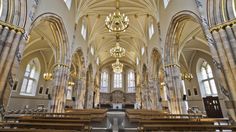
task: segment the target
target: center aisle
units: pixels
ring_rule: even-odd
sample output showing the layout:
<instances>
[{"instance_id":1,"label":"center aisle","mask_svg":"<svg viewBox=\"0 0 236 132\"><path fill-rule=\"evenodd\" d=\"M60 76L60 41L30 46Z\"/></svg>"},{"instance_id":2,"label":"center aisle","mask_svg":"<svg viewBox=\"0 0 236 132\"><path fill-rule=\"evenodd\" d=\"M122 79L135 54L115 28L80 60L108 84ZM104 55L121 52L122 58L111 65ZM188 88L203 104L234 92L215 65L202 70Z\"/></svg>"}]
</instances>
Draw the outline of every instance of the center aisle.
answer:
<instances>
[{"instance_id":1,"label":"center aisle","mask_svg":"<svg viewBox=\"0 0 236 132\"><path fill-rule=\"evenodd\" d=\"M105 121L101 123L92 124L92 132L136 132L137 130L137 124L131 124L128 120L126 116L126 113L122 111L108 111L107 113L107 117L106 121Z\"/></svg>"}]
</instances>

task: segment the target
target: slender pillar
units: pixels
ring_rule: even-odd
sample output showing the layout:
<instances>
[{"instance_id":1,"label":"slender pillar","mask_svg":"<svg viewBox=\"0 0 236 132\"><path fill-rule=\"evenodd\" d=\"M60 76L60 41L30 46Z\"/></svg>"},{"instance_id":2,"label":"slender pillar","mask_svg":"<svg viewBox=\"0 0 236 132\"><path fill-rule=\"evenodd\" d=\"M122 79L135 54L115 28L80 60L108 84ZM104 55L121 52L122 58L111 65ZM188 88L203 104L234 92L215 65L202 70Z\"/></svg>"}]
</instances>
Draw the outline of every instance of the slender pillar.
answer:
<instances>
[{"instance_id":1,"label":"slender pillar","mask_svg":"<svg viewBox=\"0 0 236 132\"><path fill-rule=\"evenodd\" d=\"M87 104L86 108L90 109L93 108L93 103L94 89L94 83L93 79L89 81L87 95Z\"/></svg>"},{"instance_id":2,"label":"slender pillar","mask_svg":"<svg viewBox=\"0 0 236 132\"><path fill-rule=\"evenodd\" d=\"M0 57L0 76L2 76L3 68L5 62L9 53L10 49L12 45L13 40L16 32L15 30L11 30L9 36L8 34L7 39L3 48L2 53Z\"/></svg>"},{"instance_id":3,"label":"slender pillar","mask_svg":"<svg viewBox=\"0 0 236 132\"><path fill-rule=\"evenodd\" d=\"M80 78L77 82L76 88L75 91L76 92L75 95L75 109L79 109L79 99L81 91L82 81Z\"/></svg>"},{"instance_id":4,"label":"slender pillar","mask_svg":"<svg viewBox=\"0 0 236 132\"><path fill-rule=\"evenodd\" d=\"M216 41L216 43L219 51L219 48L222 48L222 52L224 49L226 58L223 58L228 61L230 67L229 67L231 70L233 74L234 80L236 76L236 67L235 62L233 57L234 57L233 53L231 49L230 42L229 44L228 37L231 35L227 35L225 30L223 29L221 29L219 30L220 39L217 40L219 41ZM222 42L223 43L220 43L220 40L221 38ZM221 45L219 44L223 44Z\"/></svg>"},{"instance_id":5,"label":"slender pillar","mask_svg":"<svg viewBox=\"0 0 236 132\"><path fill-rule=\"evenodd\" d=\"M59 113L64 112L64 110L66 99L66 91L67 85L69 74L69 67L63 65L59 65L55 68L54 77L54 85L52 95L51 109L49 110L52 112Z\"/></svg>"},{"instance_id":6,"label":"slender pillar","mask_svg":"<svg viewBox=\"0 0 236 132\"><path fill-rule=\"evenodd\" d=\"M80 85L81 92L78 99L78 109L83 109L84 107L85 101L84 103L85 99L86 87L86 78L84 77L82 78L81 79L81 87Z\"/></svg>"},{"instance_id":7,"label":"slender pillar","mask_svg":"<svg viewBox=\"0 0 236 132\"><path fill-rule=\"evenodd\" d=\"M187 107L186 107L184 102L182 98L183 96L183 87L181 81L180 67L179 66L175 64L172 64L165 67L165 70L167 74L166 81L167 79L167 84L166 84L168 88L169 92L170 103L171 109L170 107L170 112L176 114L180 114L187 113Z\"/></svg>"},{"instance_id":8,"label":"slender pillar","mask_svg":"<svg viewBox=\"0 0 236 132\"><path fill-rule=\"evenodd\" d=\"M1 34L0 39L0 55L1 55L3 47L4 47L5 43L9 30L9 29L6 25L6 28L5 26Z\"/></svg>"}]
</instances>

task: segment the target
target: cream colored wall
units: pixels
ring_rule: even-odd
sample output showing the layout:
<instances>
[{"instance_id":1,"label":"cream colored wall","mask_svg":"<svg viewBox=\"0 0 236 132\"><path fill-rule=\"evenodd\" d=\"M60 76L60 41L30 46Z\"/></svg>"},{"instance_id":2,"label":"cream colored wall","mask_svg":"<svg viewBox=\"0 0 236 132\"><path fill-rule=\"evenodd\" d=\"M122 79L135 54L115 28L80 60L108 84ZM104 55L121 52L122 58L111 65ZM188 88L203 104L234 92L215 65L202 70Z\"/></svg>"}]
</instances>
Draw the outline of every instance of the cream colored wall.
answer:
<instances>
[{"instance_id":1,"label":"cream colored wall","mask_svg":"<svg viewBox=\"0 0 236 132\"><path fill-rule=\"evenodd\" d=\"M36 109L37 108L37 104L44 104L46 108L48 105L48 95L45 94L46 87L50 87L49 93L51 93L51 89L52 87L45 85L46 83L43 79L44 68L43 61L44 61L40 53L38 52L35 53L30 55L23 59L20 65L18 76L19 80L16 90L12 90L10 100L8 104L8 110L12 110L23 109L27 104L29 109L30 108ZM35 96L26 96L20 95L20 92L23 80L25 69L27 65L33 58L38 58L41 65L40 66L40 73L41 73L39 78L36 92ZM43 92L43 94L39 94L39 87L42 86L44 87Z\"/></svg>"}]
</instances>

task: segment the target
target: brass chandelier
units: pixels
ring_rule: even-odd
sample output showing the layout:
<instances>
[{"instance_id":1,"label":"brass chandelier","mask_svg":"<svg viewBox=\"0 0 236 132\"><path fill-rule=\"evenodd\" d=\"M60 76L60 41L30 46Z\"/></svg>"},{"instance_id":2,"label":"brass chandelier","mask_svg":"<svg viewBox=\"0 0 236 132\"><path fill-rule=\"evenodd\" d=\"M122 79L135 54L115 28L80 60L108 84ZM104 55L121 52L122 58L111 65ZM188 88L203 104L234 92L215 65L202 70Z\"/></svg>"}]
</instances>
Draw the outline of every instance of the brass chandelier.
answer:
<instances>
[{"instance_id":1,"label":"brass chandelier","mask_svg":"<svg viewBox=\"0 0 236 132\"><path fill-rule=\"evenodd\" d=\"M105 25L107 29L111 32L111 31L114 32L120 32L124 31L128 28L129 24L129 22L128 15L127 17L124 13L122 14L120 13L119 6L119 0L116 0L116 11L112 14L110 13L105 19Z\"/></svg>"},{"instance_id":2,"label":"brass chandelier","mask_svg":"<svg viewBox=\"0 0 236 132\"><path fill-rule=\"evenodd\" d=\"M116 59L116 62L112 64L113 72L117 73L121 73L123 70L123 64L119 62L119 59Z\"/></svg>"},{"instance_id":3,"label":"brass chandelier","mask_svg":"<svg viewBox=\"0 0 236 132\"><path fill-rule=\"evenodd\" d=\"M120 58L124 56L125 56L125 51L126 53L125 48L121 47L120 48L119 41L119 37L117 33L117 37L116 46L110 49L110 52L111 56L112 56L116 58Z\"/></svg>"},{"instance_id":4,"label":"brass chandelier","mask_svg":"<svg viewBox=\"0 0 236 132\"><path fill-rule=\"evenodd\" d=\"M43 79L46 81L52 80L53 78L53 77L52 73L44 73L43 75Z\"/></svg>"},{"instance_id":5,"label":"brass chandelier","mask_svg":"<svg viewBox=\"0 0 236 132\"><path fill-rule=\"evenodd\" d=\"M193 79L193 75L190 73L185 73L181 74L181 76L182 80L186 80L191 81Z\"/></svg>"}]
</instances>

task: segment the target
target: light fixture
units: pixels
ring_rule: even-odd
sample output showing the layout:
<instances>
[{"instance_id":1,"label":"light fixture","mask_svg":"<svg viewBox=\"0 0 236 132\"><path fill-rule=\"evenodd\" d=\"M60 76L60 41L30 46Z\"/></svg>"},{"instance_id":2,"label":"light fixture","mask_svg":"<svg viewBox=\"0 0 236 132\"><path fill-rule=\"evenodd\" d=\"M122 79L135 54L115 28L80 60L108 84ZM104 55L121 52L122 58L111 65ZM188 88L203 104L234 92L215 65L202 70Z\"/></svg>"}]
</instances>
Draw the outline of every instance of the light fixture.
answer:
<instances>
[{"instance_id":1,"label":"light fixture","mask_svg":"<svg viewBox=\"0 0 236 132\"><path fill-rule=\"evenodd\" d=\"M123 70L123 64L119 62L119 59L116 59L116 62L112 64L113 72L117 73L121 73Z\"/></svg>"},{"instance_id":2,"label":"light fixture","mask_svg":"<svg viewBox=\"0 0 236 132\"><path fill-rule=\"evenodd\" d=\"M70 81L68 83L69 86L74 86L76 84L74 82Z\"/></svg>"},{"instance_id":3,"label":"light fixture","mask_svg":"<svg viewBox=\"0 0 236 132\"><path fill-rule=\"evenodd\" d=\"M119 36L117 33L116 40L117 38L116 42L116 46L110 49L110 52L111 56L116 57L114 58L119 58L125 56L125 49L122 47L120 47L119 42Z\"/></svg>"},{"instance_id":4,"label":"light fixture","mask_svg":"<svg viewBox=\"0 0 236 132\"><path fill-rule=\"evenodd\" d=\"M119 6L119 0L116 0L116 11L112 14L110 13L105 19L105 25L107 29L111 32L111 31L114 32L120 32L124 31L128 28L129 24L129 20L127 16L123 13L123 14L120 13Z\"/></svg>"},{"instance_id":5,"label":"light fixture","mask_svg":"<svg viewBox=\"0 0 236 132\"><path fill-rule=\"evenodd\" d=\"M193 75L190 73L183 73L181 76L182 80L186 80L191 81L193 79Z\"/></svg>"},{"instance_id":6,"label":"light fixture","mask_svg":"<svg viewBox=\"0 0 236 132\"><path fill-rule=\"evenodd\" d=\"M43 79L46 81L48 81L53 79L52 73L44 73L43 75Z\"/></svg>"},{"instance_id":7,"label":"light fixture","mask_svg":"<svg viewBox=\"0 0 236 132\"><path fill-rule=\"evenodd\" d=\"M98 66L100 61L98 57L97 56L96 63Z\"/></svg>"}]
</instances>

